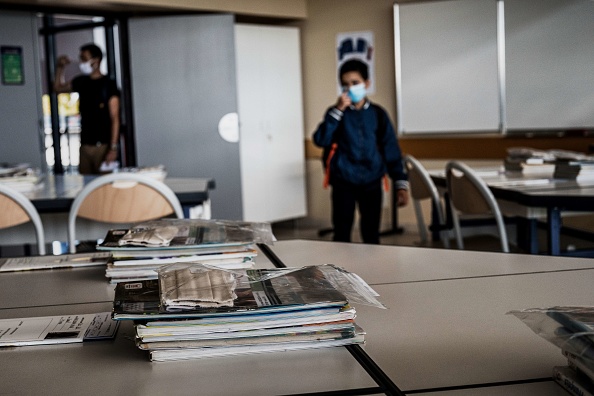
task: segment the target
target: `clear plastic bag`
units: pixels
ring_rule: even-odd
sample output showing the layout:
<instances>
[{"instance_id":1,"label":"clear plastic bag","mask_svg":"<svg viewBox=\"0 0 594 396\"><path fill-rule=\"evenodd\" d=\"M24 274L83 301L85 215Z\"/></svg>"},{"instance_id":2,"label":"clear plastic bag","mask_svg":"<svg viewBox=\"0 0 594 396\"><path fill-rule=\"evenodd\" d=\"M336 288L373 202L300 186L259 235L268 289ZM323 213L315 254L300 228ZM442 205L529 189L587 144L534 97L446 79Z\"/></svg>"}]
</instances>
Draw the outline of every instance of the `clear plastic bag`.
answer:
<instances>
[{"instance_id":1,"label":"clear plastic bag","mask_svg":"<svg viewBox=\"0 0 594 396\"><path fill-rule=\"evenodd\" d=\"M295 305L309 306L340 305L356 303L382 308L386 307L376 298L378 294L364 281L357 275L333 265L310 266L298 268L293 268L242 270L230 270L217 268L206 264L188 263L175 263L158 269L161 303L169 309L177 309L203 307L212 307L219 303L221 307L233 307L237 310L279 306ZM214 296L224 296L224 300L214 301ZM235 297L229 305L230 292Z\"/></svg>"},{"instance_id":2,"label":"clear plastic bag","mask_svg":"<svg viewBox=\"0 0 594 396\"><path fill-rule=\"evenodd\" d=\"M584 359L590 366L594 367L594 307L584 306L580 307L570 306L557 306L559 307L541 308L536 308L521 310L516 310L508 312L521 320L531 329L537 334L560 348L564 351Z\"/></svg>"}]
</instances>

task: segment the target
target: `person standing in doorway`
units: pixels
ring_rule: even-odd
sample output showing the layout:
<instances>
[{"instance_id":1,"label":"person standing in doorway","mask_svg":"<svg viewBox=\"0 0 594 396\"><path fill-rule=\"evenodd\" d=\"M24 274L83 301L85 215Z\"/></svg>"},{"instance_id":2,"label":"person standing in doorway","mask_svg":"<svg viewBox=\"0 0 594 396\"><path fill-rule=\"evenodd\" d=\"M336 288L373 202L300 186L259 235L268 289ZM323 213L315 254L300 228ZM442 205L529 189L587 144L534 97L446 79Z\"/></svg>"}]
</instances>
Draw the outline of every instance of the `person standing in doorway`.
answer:
<instances>
[{"instance_id":1,"label":"person standing in doorway","mask_svg":"<svg viewBox=\"0 0 594 396\"><path fill-rule=\"evenodd\" d=\"M70 92L79 92L79 109L81 120L81 140L79 174L99 174L102 162L110 163L117 160L119 148L120 120L120 94L115 82L101 73L100 66L103 55L101 49L94 44L85 44L80 49L80 70L82 74L69 81L65 81L64 72L66 66L72 62L66 55L58 58L54 83L54 89L57 93Z\"/></svg>"},{"instance_id":2,"label":"person standing in doorway","mask_svg":"<svg viewBox=\"0 0 594 396\"><path fill-rule=\"evenodd\" d=\"M332 222L335 241L350 242L356 206L358 206L360 217L360 232L364 243L379 244L379 236L382 202L382 180L387 173L393 181L393 186L397 191L397 204L404 207L409 201L407 176L404 170L400 148L392 125L385 110L368 100L366 92L370 84L368 66L360 60L352 59L342 65L339 72L339 79L343 89L335 105L329 108L313 136L314 143L324 149L324 162L327 174L326 182L332 186Z\"/></svg>"}]
</instances>

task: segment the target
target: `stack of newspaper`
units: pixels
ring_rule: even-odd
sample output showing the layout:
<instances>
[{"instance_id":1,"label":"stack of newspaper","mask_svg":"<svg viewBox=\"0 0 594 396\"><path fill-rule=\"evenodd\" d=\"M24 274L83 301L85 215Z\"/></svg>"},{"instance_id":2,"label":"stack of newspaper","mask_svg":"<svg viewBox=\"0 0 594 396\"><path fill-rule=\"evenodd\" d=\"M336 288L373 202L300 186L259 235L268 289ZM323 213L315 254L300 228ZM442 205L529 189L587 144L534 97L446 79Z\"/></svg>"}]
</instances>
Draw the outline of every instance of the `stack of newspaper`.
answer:
<instances>
[{"instance_id":1,"label":"stack of newspaper","mask_svg":"<svg viewBox=\"0 0 594 396\"><path fill-rule=\"evenodd\" d=\"M545 339L561 348L561 352L567 358L568 366L553 366L553 379L572 395L589 396L594 396L594 307L553 307L544 309L532 309L510 312L523 321L535 332Z\"/></svg>"},{"instance_id":2,"label":"stack of newspaper","mask_svg":"<svg viewBox=\"0 0 594 396\"><path fill-rule=\"evenodd\" d=\"M354 323L355 309L348 303L354 300L383 308L373 291L360 277L331 265L277 269L224 270L201 264L173 264L159 270L159 280L117 284L112 318L116 320L135 320L137 348L149 351L151 361L165 361L317 348L364 343L364 331Z\"/></svg>"},{"instance_id":3,"label":"stack of newspaper","mask_svg":"<svg viewBox=\"0 0 594 396\"><path fill-rule=\"evenodd\" d=\"M221 268L230 269L252 268L257 254L254 243L270 243L274 240L269 223L255 223L192 219L162 219L136 225L129 229L121 230L110 230L104 240L96 249L112 252L113 261L107 265L106 274L111 283L157 279L157 270L165 265L182 262L204 263Z\"/></svg>"}]
</instances>

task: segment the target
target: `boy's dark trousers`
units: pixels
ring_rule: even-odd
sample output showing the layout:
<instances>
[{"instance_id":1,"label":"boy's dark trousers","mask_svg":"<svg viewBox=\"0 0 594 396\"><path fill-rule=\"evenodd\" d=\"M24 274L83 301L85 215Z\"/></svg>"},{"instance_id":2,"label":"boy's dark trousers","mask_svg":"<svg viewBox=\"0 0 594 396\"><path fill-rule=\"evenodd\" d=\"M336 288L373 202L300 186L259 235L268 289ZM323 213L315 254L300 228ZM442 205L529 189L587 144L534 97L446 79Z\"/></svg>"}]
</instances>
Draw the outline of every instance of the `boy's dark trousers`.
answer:
<instances>
[{"instance_id":1,"label":"boy's dark trousers","mask_svg":"<svg viewBox=\"0 0 594 396\"><path fill-rule=\"evenodd\" d=\"M381 216L382 194L381 179L375 182L361 186L354 185L341 181L333 181L332 186L332 217L334 236L333 241L351 242L351 232L355 215L355 207L358 206L360 217L360 230L362 239L364 243L373 244L379 244L379 232Z\"/></svg>"}]
</instances>

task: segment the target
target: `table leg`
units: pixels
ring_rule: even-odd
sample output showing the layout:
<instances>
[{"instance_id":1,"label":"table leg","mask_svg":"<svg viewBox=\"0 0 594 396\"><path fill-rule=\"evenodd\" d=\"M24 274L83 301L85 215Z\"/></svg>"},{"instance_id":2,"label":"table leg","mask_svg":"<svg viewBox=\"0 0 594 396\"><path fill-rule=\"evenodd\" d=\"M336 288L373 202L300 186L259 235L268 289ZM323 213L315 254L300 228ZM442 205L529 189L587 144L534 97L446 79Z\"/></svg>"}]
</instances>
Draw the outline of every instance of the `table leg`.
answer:
<instances>
[{"instance_id":1,"label":"table leg","mask_svg":"<svg viewBox=\"0 0 594 396\"><path fill-rule=\"evenodd\" d=\"M556 256L560 255L560 238L561 222L560 209L556 207L550 207L547 209L548 229L547 227L548 245L548 254Z\"/></svg>"},{"instance_id":2,"label":"table leg","mask_svg":"<svg viewBox=\"0 0 594 396\"><path fill-rule=\"evenodd\" d=\"M538 222L536 219L524 218L516 218L517 246L526 251L530 254L538 254L539 252L538 226Z\"/></svg>"}]
</instances>

